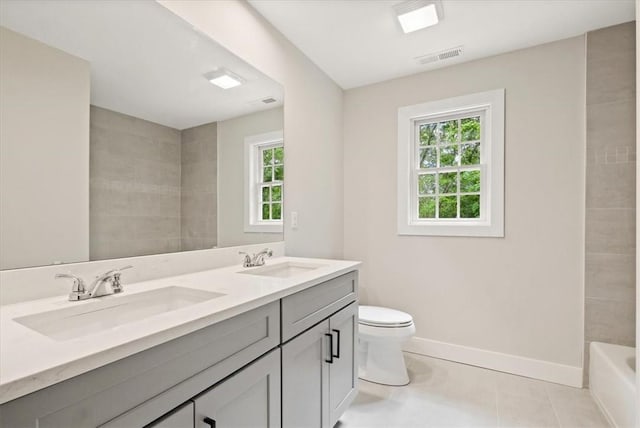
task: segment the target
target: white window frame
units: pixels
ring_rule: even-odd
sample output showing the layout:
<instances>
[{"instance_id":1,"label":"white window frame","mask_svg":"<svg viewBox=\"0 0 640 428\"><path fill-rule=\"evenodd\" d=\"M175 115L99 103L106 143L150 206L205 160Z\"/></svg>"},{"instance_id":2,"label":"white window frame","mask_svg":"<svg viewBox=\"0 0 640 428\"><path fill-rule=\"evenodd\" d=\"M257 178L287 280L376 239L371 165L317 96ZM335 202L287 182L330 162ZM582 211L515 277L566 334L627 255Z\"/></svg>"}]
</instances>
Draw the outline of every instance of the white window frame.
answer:
<instances>
[{"instance_id":1,"label":"white window frame","mask_svg":"<svg viewBox=\"0 0 640 428\"><path fill-rule=\"evenodd\" d=\"M244 194L244 231L250 233L282 233L283 229L284 209L282 212L280 220L261 220L261 208L260 204L261 190L258 179L262 175L261 166L261 160L259 156L261 149L270 147L283 146L283 131L280 130L246 137L244 141L244 175L245 179ZM284 206L284 184L283 182L282 194L283 208Z\"/></svg>"},{"instance_id":2,"label":"white window frame","mask_svg":"<svg viewBox=\"0 0 640 428\"><path fill-rule=\"evenodd\" d=\"M398 108L398 184L397 229L399 235L456 236L504 237L504 103L505 89L489 91ZM428 120L436 120L452 118L456 116L474 114L481 115L480 169L481 173L480 209L481 217L477 219L417 219L417 157L416 124Z\"/></svg>"}]
</instances>

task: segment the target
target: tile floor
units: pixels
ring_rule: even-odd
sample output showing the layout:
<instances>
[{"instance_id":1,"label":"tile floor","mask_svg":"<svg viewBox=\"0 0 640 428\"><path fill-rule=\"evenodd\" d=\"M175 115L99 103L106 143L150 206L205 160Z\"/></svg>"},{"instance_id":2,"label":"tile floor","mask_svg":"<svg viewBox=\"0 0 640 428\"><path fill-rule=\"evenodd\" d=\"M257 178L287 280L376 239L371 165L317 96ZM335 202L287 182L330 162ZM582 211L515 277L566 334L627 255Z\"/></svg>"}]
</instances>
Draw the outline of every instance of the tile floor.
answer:
<instances>
[{"instance_id":1,"label":"tile floor","mask_svg":"<svg viewBox=\"0 0 640 428\"><path fill-rule=\"evenodd\" d=\"M353 404L342 417L336 428L365 428L384 427L388 428L467 427L527 427L546 428L551 427L574 428L609 427L608 423L591 397L588 389L573 388L438 359L407 353L405 357L412 382L406 387L388 387L364 381L359 382L359 393Z\"/></svg>"}]
</instances>

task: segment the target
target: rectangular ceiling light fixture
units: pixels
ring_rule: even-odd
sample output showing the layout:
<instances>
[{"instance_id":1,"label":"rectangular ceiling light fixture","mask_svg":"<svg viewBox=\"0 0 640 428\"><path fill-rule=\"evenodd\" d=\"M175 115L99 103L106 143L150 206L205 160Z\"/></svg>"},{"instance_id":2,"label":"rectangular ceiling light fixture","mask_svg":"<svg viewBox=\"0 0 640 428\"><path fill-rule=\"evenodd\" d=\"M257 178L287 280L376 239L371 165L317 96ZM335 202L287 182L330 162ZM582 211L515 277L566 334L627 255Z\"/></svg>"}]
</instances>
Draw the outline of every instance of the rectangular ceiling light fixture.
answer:
<instances>
[{"instance_id":1,"label":"rectangular ceiling light fixture","mask_svg":"<svg viewBox=\"0 0 640 428\"><path fill-rule=\"evenodd\" d=\"M239 86L244 83L244 79L237 75L223 68L205 74L205 78L211 83L223 89L228 89Z\"/></svg>"},{"instance_id":2,"label":"rectangular ceiling light fixture","mask_svg":"<svg viewBox=\"0 0 640 428\"><path fill-rule=\"evenodd\" d=\"M394 5L393 7L404 33L408 33L435 25L443 18L441 1L437 0L410 0Z\"/></svg>"}]
</instances>

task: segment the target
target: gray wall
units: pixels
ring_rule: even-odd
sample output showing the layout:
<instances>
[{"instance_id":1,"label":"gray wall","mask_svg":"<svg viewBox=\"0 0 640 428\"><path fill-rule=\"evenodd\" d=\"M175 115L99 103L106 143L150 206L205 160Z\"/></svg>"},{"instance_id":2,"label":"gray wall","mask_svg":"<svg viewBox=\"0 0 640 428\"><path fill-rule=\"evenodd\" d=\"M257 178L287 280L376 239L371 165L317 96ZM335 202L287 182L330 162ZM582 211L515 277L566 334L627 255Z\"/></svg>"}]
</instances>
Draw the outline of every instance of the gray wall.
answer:
<instances>
[{"instance_id":1,"label":"gray wall","mask_svg":"<svg viewBox=\"0 0 640 428\"><path fill-rule=\"evenodd\" d=\"M180 224L181 194L181 134L178 130L91 105L90 125L90 259L94 260L180 251L181 246Z\"/></svg>"},{"instance_id":2,"label":"gray wall","mask_svg":"<svg viewBox=\"0 0 640 428\"><path fill-rule=\"evenodd\" d=\"M182 186L181 199L181 250L207 249L217 245L217 124L216 122L188 129L182 130L181 167ZM239 168L240 163L235 168Z\"/></svg>"},{"instance_id":3,"label":"gray wall","mask_svg":"<svg viewBox=\"0 0 640 428\"><path fill-rule=\"evenodd\" d=\"M88 62L4 28L0 28L0 184L0 269L8 269L51 264L55 262L72 262L87 261L89 256L89 190L88 186L90 67Z\"/></svg>"},{"instance_id":4,"label":"gray wall","mask_svg":"<svg viewBox=\"0 0 640 428\"><path fill-rule=\"evenodd\" d=\"M417 333L408 346L419 352L438 352L446 358L469 361L473 355L481 355L498 370L521 370L521 374L537 377L536 373L523 372L533 359L557 380L569 377L578 384L582 381L584 260L585 79L585 38L577 37L346 91L344 100L345 188L345 258L364 261L360 273L361 297L364 302L401 309L413 315ZM396 209L397 108L403 106L489 90L506 88L505 165L505 238L397 236ZM508 365L494 353L508 354L509 361L519 362ZM290 138L285 128L288 160Z\"/></svg>"},{"instance_id":5,"label":"gray wall","mask_svg":"<svg viewBox=\"0 0 640 428\"><path fill-rule=\"evenodd\" d=\"M635 144L635 24L631 22L587 33L587 155L586 178L586 280L585 303L585 376L588 372L588 347L591 340L626 345L635 345L635 180L636 153Z\"/></svg>"},{"instance_id":6,"label":"gray wall","mask_svg":"<svg viewBox=\"0 0 640 428\"><path fill-rule=\"evenodd\" d=\"M219 246L234 246L260 242L265 243L283 239L283 232L271 233L245 232L244 227L245 192L244 149L246 137L274 131L282 131L284 124L283 108L277 108L258 112L218 122L218 151L220 158L226 161L219 164L219 188L218 201L224 209L219 211L218 224L219 228L218 235ZM288 179L288 154L285 154L285 184ZM285 207L289 200L284 202Z\"/></svg>"},{"instance_id":7,"label":"gray wall","mask_svg":"<svg viewBox=\"0 0 640 428\"><path fill-rule=\"evenodd\" d=\"M244 0L208 1L159 0L161 4L238 56L284 86L286 96L284 133L286 140L286 170L284 219L290 218L292 210L298 213L299 226L295 229L288 229L286 234L287 254L299 256L339 258L343 255L343 182L343 145L342 141L343 105L343 90ZM247 42L247 34L251 34L251 43Z\"/></svg>"}]
</instances>

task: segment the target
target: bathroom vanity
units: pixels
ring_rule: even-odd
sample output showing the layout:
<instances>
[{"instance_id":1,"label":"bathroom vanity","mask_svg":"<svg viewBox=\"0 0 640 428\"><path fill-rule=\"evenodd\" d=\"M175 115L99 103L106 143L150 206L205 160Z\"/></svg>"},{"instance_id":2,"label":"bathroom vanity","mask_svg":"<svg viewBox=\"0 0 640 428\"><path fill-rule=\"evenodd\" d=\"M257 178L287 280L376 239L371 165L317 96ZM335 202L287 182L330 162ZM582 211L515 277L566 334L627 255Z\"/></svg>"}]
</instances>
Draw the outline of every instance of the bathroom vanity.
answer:
<instances>
[{"instance_id":1,"label":"bathroom vanity","mask_svg":"<svg viewBox=\"0 0 640 428\"><path fill-rule=\"evenodd\" d=\"M332 427L356 394L357 369L355 351L357 334L357 262L281 257L260 268L243 268L236 266L128 285L124 294L69 303L64 296L4 306L0 318L2 353L0 363L0 427L210 427L241 426L264 427ZM144 312L140 308L146 300L152 306L167 300L172 302L162 313ZM96 330L66 328L69 317ZM123 323L114 318L128 319L123 308L131 307L140 317ZM95 319L107 314L100 322L88 322L89 316Z\"/></svg>"}]
</instances>

